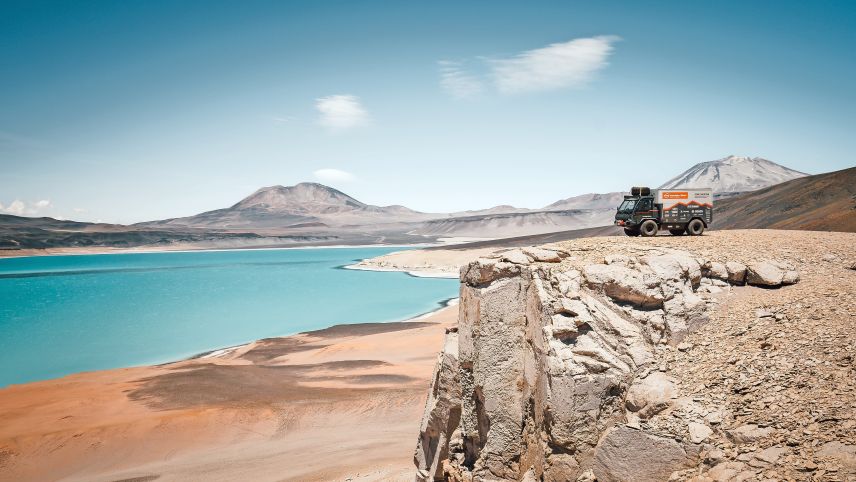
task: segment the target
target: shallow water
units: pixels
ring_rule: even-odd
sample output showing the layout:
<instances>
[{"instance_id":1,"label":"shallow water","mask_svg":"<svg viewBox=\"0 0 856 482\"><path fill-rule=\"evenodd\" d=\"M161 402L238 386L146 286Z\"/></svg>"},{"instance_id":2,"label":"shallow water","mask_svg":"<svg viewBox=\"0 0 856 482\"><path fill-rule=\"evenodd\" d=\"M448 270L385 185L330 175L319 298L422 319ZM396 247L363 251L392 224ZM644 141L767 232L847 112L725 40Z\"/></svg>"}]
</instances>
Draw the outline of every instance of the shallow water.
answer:
<instances>
[{"instance_id":1,"label":"shallow water","mask_svg":"<svg viewBox=\"0 0 856 482\"><path fill-rule=\"evenodd\" d=\"M413 277L403 273L357 271L340 268L357 260L381 255L401 248L328 248L318 249L213 251L61 256L0 259L0 386L58 377L77 372L165 362L266 337L286 335L342 323L402 320L435 309L445 300L457 296L458 280Z\"/></svg>"}]
</instances>

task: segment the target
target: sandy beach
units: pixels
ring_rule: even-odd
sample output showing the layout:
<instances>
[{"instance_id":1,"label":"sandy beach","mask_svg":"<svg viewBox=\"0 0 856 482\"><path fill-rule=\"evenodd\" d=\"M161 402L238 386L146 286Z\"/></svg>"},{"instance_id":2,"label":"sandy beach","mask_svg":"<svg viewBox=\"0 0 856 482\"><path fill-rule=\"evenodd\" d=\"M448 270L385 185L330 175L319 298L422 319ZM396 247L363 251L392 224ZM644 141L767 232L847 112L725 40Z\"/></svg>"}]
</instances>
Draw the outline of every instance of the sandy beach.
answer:
<instances>
[{"instance_id":1,"label":"sandy beach","mask_svg":"<svg viewBox=\"0 0 856 482\"><path fill-rule=\"evenodd\" d=\"M8 387L0 391L0 480L30 481L43 480L102 481L131 480L410 480L413 472L411 459L430 375L446 328L456 323L457 306L449 306L413 321L342 325L299 335L267 339L182 361L160 365L82 373L58 379Z\"/></svg>"},{"instance_id":2,"label":"sandy beach","mask_svg":"<svg viewBox=\"0 0 856 482\"><path fill-rule=\"evenodd\" d=\"M433 249L429 250L421 249L401 251L391 253L362 261L346 268L353 269L381 271L397 271L406 272L414 276L458 278L460 267L476 258L489 254L497 250L496 246L487 248L465 249Z\"/></svg>"}]
</instances>

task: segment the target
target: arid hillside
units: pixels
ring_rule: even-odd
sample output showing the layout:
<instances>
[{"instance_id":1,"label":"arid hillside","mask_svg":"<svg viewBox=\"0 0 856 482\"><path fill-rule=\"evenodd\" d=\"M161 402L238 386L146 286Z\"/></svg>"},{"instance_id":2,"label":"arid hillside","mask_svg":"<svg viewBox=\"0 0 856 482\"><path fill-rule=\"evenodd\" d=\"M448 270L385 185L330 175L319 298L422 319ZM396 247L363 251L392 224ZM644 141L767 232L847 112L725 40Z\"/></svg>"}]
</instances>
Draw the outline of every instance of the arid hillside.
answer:
<instances>
[{"instance_id":1,"label":"arid hillside","mask_svg":"<svg viewBox=\"0 0 856 482\"><path fill-rule=\"evenodd\" d=\"M856 303L856 234L771 230L714 231L702 237L588 238L534 248L507 249L479 259L462 268L458 329L449 331L435 371L416 447L417 480L642 481L856 480Z\"/></svg>"},{"instance_id":2,"label":"arid hillside","mask_svg":"<svg viewBox=\"0 0 856 482\"><path fill-rule=\"evenodd\" d=\"M767 228L856 232L856 167L843 170L795 179L756 191L721 200L716 204L714 218L715 227L722 229L749 228Z\"/></svg>"}]
</instances>

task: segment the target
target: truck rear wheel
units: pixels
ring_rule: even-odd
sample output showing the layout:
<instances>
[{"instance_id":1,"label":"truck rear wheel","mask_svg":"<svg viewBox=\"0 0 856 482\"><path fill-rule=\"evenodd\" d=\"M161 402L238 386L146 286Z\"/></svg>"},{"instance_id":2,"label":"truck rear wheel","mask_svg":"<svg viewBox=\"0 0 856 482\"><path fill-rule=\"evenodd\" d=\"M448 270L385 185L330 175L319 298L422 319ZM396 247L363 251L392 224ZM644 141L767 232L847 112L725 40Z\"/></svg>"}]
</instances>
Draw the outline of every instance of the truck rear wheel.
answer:
<instances>
[{"instance_id":1,"label":"truck rear wheel","mask_svg":"<svg viewBox=\"0 0 856 482\"><path fill-rule=\"evenodd\" d=\"M669 229L669 231L672 235L679 236L684 234L685 233L685 229Z\"/></svg>"},{"instance_id":2,"label":"truck rear wheel","mask_svg":"<svg viewBox=\"0 0 856 482\"><path fill-rule=\"evenodd\" d=\"M624 231L627 236L636 237L640 235L640 231L635 229L628 228L624 228Z\"/></svg>"},{"instance_id":3,"label":"truck rear wheel","mask_svg":"<svg viewBox=\"0 0 856 482\"><path fill-rule=\"evenodd\" d=\"M655 236L658 231L658 226L656 222L652 220L646 220L641 224L640 229L641 235L644 237L648 237Z\"/></svg>"},{"instance_id":4,"label":"truck rear wheel","mask_svg":"<svg viewBox=\"0 0 856 482\"><path fill-rule=\"evenodd\" d=\"M704 228L704 223L699 219L693 219L688 223L687 228L687 233L693 236L698 236L703 234Z\"/></svg>"}]
</instances>

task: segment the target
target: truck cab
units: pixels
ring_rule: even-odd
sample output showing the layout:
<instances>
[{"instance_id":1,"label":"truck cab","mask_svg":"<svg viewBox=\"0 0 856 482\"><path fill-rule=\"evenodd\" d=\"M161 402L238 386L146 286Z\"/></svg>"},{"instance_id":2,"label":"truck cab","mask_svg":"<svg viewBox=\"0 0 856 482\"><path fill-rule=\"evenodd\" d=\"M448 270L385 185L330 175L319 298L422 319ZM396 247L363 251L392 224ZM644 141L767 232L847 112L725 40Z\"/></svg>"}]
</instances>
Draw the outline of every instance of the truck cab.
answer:
<instances>
[{"instance_id":1,"label":"truck cab","mask_svg":"<svg viewBox=\"0 0 856 482\"><path fill-rule=\"evenodd\" d=\"M627 236L655 236L660 229L666 229L673 235L701 235L712 221L713 199L711 188L667 189L652 190L646 187L633 187L629 196L625 196L615 215L615 225L623 227Z\"/></svg>"}]
</instances>

